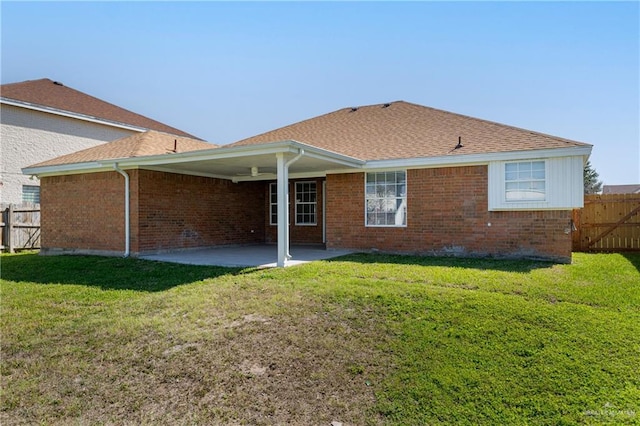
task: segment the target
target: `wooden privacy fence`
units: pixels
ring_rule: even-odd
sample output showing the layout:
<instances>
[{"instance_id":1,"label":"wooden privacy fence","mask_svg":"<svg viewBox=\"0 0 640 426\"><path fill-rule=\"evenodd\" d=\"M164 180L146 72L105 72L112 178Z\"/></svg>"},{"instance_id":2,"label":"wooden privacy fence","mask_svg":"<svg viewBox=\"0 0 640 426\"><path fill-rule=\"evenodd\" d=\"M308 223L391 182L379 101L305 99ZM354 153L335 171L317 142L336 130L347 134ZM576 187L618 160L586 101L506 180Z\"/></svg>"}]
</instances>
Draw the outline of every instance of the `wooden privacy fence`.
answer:
<instances>
[{"instance_id":1,"label":"wooden privacy fence","mask_svg":"<svg viewBox=\"0 0 640 426\"><path fill-rule=\"evenodd\" d=\"M32 249L40 249L40 209L38 205L28 206L20 206L10 205L2 210L2 219L1 223L2 227L2 242L1 246L2 250L12 253L17 250Z\"/></svg>"},{"instance_id":2,"label":"wooden privacy fence","mask_svg":"<svg viewBox=\"0 0 640 426\"><path fill-rule=\"evenodd\" d=\"M608 251L612 252L627 251L640 251L640 194L608 194L606 195L584 195L584 208L573 210L573 221L576 229L573 233L573 251Z\"/></svg>"}]
</instances>

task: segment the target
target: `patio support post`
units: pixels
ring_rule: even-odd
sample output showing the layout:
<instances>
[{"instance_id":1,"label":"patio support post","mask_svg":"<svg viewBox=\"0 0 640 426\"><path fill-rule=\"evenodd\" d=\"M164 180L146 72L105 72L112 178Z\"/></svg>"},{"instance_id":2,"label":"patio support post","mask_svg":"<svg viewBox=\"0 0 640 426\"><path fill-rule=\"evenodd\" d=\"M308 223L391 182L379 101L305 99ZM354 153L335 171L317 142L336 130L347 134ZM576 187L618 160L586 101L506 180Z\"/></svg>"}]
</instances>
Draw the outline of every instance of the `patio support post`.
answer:
<instances>
[{"instance_id":1,"label":"patio support post","mask_svg":"<svg viewBox=\"0 0 640 426\"><path fill-rule=\"evenodd\" d=\"M278 248L278 254L277 267L284 267L287 260L287 255L289 251L288 229L288 193L287 189L288 185L288 171L285 162L284 153L276 153L277 163L277 222L278 236L277 240Z\"/></svg>"},{"instance_id":2,"label":"patio support post","mask_svg":"<svg viewBox=\"0 0 640 426\"><path fill-rule=\"evenodd\" d=\"M276 153L277 163L277 210L278 220L277 224L278 228L278 256L277 267L284 267L287 261L291 259L289 251L290 242L289 237L289 203L288 178L289 166L299 159L304 155L304 150L301 149L297 156L285 162L284 153Z\"/></svg>"}]
</instances>

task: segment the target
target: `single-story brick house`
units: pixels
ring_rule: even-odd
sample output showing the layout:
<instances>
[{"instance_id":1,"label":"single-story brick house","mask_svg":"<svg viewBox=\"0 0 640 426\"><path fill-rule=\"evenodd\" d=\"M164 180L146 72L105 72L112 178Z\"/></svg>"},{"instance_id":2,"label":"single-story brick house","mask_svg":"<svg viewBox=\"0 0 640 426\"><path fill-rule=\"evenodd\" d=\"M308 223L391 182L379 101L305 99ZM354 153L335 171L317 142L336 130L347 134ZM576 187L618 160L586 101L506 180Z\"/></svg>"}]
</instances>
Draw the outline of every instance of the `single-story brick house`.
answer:
<instances>
[{"instance_id":1,"label":"single-story brick house","mask_svg":"<svg viewBox=\"0 0 640 426\"><path fill-rule=\"evenodd\" d=\"M405 102L399 102L343 109L224 146L213 146L197 140L150 131L24 168L24 173L37 175L42 181L42 253L85 253L139 255L154 252L216 246L267 243L278 243L278 265L284 266L289 256L289 243L325 245L329 248L421 254L537 258L571 262L571 210L583 206L583 167L590 154L591 145Z\"/></svg>"}]
</instances>

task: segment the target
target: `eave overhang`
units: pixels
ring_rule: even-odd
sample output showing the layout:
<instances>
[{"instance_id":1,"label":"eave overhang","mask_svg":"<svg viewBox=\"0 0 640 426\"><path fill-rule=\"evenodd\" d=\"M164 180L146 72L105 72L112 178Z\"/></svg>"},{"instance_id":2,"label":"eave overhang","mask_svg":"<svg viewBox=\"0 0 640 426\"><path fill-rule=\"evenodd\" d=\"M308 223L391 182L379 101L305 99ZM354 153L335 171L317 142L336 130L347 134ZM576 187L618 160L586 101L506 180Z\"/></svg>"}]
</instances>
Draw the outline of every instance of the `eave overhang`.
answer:
<instances>
[{"instance_id":1,"label":"eave overhang","mask_svg":"<svg viewBox=\"0 0 640 426\"><path fill-rule=\"evenodd\" d=\"M0 97L0 103L8 105L32 110L80 120L99 124L123 129L132 131L141 132L148 130L147 128L132 125L115 121L108 120L88 115L73 112L55 108L7 98L3 97Z\"/></svg>"},{"instance_id":2,"label":"eave overhang","mask_svg":"<svg viewBox=\"0 0 640 426\"><path fill-rule=\"evenodd\" d=\"M275 179L276 154L281 153L291 157L304 151L304 156L291 167L290 174L291 178L318 177L328 174L351 173L362 171L400 169L446 167L486 164L497 161L509 161L574 156L582 156L586 160L593 150L591 145L562 148L502 152L496 153L460 154L431 157L379 160L362 160L319 148L292 140L288 140L255 145L221 147L196 151L114 159L39 167L29 167L22 169L23 173L40 177L48 176L110 171L116 163L122 169L144 169L225 179L236 182ZM250 175L252 166L261 171L258 175Z\"/></svg>"},{"instance_id":3,"label":"eave overhang","mask_svg":"<svg viewBox=\"0 0 640 426\"><path fill-rule=\"evenodd\" d=\"M364 165L365 161L291 140L256 145L223 147L194 151L136 157L120 158L79 163L23 168L22 173L41 177L46 176L95 172L112 170L115 163L122 169L147 169L227 179L235 181L271 179L275 175L276 154L282 153L286 156L298 155L303 150L304 155L295 165L290 172L291 176L311 174L321 176L331 170L340 169L359 169ZM273 170L273 172L262 173L258 176L250 176L250 167L256 167L260 170Z\"/></svg>"}]
</instances>

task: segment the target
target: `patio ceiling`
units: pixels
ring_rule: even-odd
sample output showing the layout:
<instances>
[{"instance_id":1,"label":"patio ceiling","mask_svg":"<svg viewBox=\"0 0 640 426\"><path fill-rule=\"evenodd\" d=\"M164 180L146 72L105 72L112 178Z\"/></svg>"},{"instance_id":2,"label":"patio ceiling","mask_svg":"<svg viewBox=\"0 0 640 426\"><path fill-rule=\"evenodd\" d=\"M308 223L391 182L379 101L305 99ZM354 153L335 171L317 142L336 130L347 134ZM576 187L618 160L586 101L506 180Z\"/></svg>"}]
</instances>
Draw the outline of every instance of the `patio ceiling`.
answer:
<instances>
[{"instance_id":1,"label":"patio ceiling","mask_svg":"<svg viewBox=\"0 0 640 426\"><path fill-rule=\"evenodd\" d=\"M195 159L190 161L156 165L150 167L160 170L182 173L224 178L236 181L263 180L275 179L277 175L277 159L274 153L268 154L258 154L232 158ZM350 168L341 162L336 162L326 158L316 158L303 155L299 160L292 164L289 170L290 176L301 175L322 175L331 170ZM293 158L296 154L291 153L287 157Z\"/></svg>"}]
</instances>

